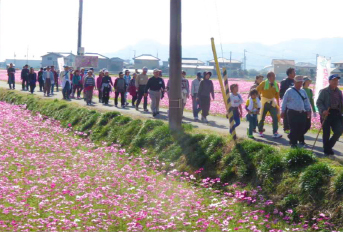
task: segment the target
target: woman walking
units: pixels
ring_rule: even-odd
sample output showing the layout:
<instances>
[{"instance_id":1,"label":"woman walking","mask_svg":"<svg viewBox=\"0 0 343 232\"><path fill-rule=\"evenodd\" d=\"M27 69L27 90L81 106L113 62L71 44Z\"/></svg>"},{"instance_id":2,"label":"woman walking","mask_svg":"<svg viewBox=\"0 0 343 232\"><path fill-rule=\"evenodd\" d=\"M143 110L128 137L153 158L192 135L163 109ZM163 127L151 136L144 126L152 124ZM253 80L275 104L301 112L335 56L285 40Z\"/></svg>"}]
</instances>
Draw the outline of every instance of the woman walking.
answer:
<instances>
[{"instance_id":1,"label":"woman walking","mask_svg":"<svg viewBox=\"0 0 343 232\"><path fill-rule=\"evenodd\" d=\"M103 71L100 71L99 76L96 81L96 87L98 91L99 104L100 103L102 103L102 87L101 89L102 80L104 76L104 75Z\"/></svg>"},{"instance_id":2,"label":"woman walking","mask_svg":"<svg viewBox=\"0 0 343 232\"><path fill-rule=\"evenodd\" d=\"M112 90L113 83L109 74L108 70L105 70L104 73L104 77L102 79L101 89L102 91L102 101L104 105L108 105L110 96L111 88Z\"/></svg>"},{"instance_id":3,"label":"woman walking","mask_svg":"<svg viewBox=\"0 0 343 232\"><path fill-rule=\"evenodd\" d=\"M95 79L94 79L92 71L88 71L87 76L85 79L84 90L85 97L87 104L88 105L92 105L92 100L93 92L95 85Z\"/></svg>"},{"instance_id":4,"label":"woman walking","mask_svg":"<svg viewBox=\"0 0 343 232\"><path fill-rule=\"evenodd\" d=\"M132 107L135 107L135 103L137 99L137 91L138 91L136 87L136 83L137 73L134 73L132 78L129 84L128 90L130 94L132 97Z\"/></svg>"},{"instance_id":5,"label":"woman walking","mask_svg":"<svg viewBox=\"0 0 343 232\"><path fill-rule=\"evenodd\" d=\"M35 73L34 68L33 69L31 66L29 75L29 79L30 91L32 95L36 86L37 78L37 74Z\"/></svg>"},{"instance_id":6,"label":"woman walking","mask_svg":"<svg viewBox=\"0 0 343 232\"><path fill-rule=\"evenodd\" d=\"M210 80L209 80L212 74L211 72L207 72L205 76L205 79L200 82L200 84L198 92L198 96L197 100L199 101L201 110L202 110L202 122L208 123L207 117L209 114L211 100L210 96L212 96L213 101L215 99L214 94L214 89L213 82Z\"/></svg>"},{"instance_id":7,"label":"woman walking","mask_svg":"<svg viewBox=\"0 0 343 232\"><path fill-rule=\"evenodd\" d=\"M72 98L75 98L75 92L77 92L77 99L80 99L81 91L82 87L81 86L81 77L80 72L79 70L75 70L74 74L72 78L72 84L73 88L72 93Z\"/></svg>"}]
</instances>

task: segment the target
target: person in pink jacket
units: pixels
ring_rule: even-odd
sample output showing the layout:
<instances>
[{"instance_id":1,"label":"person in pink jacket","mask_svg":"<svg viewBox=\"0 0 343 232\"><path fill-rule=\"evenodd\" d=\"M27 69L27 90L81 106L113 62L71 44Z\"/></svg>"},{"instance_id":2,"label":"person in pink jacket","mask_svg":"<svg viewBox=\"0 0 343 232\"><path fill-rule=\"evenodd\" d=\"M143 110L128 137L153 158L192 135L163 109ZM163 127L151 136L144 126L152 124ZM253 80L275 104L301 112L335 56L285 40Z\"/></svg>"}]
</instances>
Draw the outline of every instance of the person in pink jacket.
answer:
<instances>
[{"instance_id":1,"label":"person in pink jacket","mask_svg":"<svg viewBox=\"0 0 343 232\"><path fill-rule=\"evenodd\" d=\"M99 76L96 81L96 87L98 91L99 104L100 103L102 103L102 79L104 75L103 71L100 71Z\"/></svg>"}]
</instances>

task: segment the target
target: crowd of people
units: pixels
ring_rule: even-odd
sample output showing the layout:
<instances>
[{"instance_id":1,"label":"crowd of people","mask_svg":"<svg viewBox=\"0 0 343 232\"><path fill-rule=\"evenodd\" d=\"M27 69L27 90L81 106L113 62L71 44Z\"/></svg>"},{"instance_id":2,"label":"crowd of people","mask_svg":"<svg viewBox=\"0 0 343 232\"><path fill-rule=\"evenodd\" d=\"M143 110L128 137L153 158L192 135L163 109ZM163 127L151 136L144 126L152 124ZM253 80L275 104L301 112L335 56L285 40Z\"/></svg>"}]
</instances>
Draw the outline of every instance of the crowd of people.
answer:
<instances>
[{"instance_id":1,"label":"crowd of people","mask_svg":"<svg viewBox=\"0 0 343 232\"><path fill-rule=\"evenodd\" d=\"M278 132L280 119L283 118L283 128L289 139L292 148L306 146L305 135L311 127L311 116L316 117L317 109L320 114L323 131L324 154L333 155L333 147L343 132L343 101L342 92L338 87L339 75L333 75L329 76L329 86L321 90L315 106L313 92L309 87L312 81L309 77L296 75L294 68L289 68L286 73L288 77L281 81L280 85L276 82L274 72L269 72L265 81L262 75L256 76L254 85L250 89L248 100L244 103L242 97L239 93L239 85L235 84L230 85L230 100L234 123L230 133L240 125L243 112L242 104L248 113L246 118L249 123L247 130L247 137L254 139L254 132L260 137L264 137L264 124L266 116L272 116L273 138L277 139L283 137ZM100 71L96 79L94 69L72 70L69 66L64 66L64 70L58 73L53 66L40 69L37 76L34 69L25 65L21 71L22 91L30 91L33 95L37 81L39 85L39 91L44 92L44 96L48 97L54 94L54 87L58 93L60 82L64 100L79 99L84 99L88 105L94 104L92 100L94 88L98 90L99 103L109 106L110 92L114 91L114 106L118 107L118 98L121 97L121 108L129 107L128 94L132 96L131 106L138 111L142 99L144 112L148 112L148 95L151 100L151 112L154 118L160 113L159 108L160 100L164 98L165 93L169 94L169 80L166 86L162 76L162 71L158 69L153 70L153 76L149 78L147 74L148 70L145 66L140 73L136 70L131 77L129 69L118 73L119 77L113 81L106 69ZM182 70L181 89L182 109L184 110L187 100L191 97L194 120L198 122L201 111L201 122L208 123L207 117L210 111L211 99L215 98L213 82L211 80L212 72L197 73L197 78L192 81L191 86L186 76L186 72ZM8 69L8 82L10 89L15 89L15 69L11 63ZM334 135L330 138L331 129ZM279 103L282 98L282 104Z\"/></svg>"}]
</instances>

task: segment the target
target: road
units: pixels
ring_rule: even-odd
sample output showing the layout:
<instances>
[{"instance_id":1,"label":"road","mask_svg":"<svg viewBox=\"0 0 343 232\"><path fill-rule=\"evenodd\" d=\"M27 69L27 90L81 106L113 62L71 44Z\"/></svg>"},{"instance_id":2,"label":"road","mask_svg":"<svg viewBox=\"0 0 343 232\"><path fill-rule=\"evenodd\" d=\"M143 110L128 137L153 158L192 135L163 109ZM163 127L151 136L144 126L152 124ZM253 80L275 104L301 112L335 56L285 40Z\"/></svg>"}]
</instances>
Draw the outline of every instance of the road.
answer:
<instances>
[{"instance_id":1,"label":"road","mask_svg":"<svg viewBox=\"0 0 343 232\"><path fill-rule=\"evenodd\" d=\"M214 116L208 116L209 123L205 124L201 122L197 122L193 120L193 116L191 112L184 112L184 116L183 123L190 124L195 128L214 132L225 135L229 134L229 123L228 119L222 117ZM142 111L142 102L140 107L140 111L136 111L135 109L130 107L123 109L114 107L113 103L113 99L111 99L112 105L108 106L103 105L98 103L93 106L87 106L88 107L99 109L103 111L113 110L134 118L140 118L153 119L151 113L147 113ZM266 132L264 138L262 138L255 136L255 140L261 142L267 143L271 145L289 147L289 141L287 137L283 132L281 126L279 132L283 137L279 139L272 139L272 129L271 125L265 125ZM343 161L343 138L341 137L334 148L335 156L331 156L332 158ZM245 138L247 137L247 133L248 123L243 121L239 127L236 130L238 137ZM319 157L323 157L322 139L320 135L315 147L314 146L314 151ZM316 137L316 133L309 132L305 137L307 145L309 143L308 149L311 149ZM155 118L161 120L168 121L167 112L167 108L160 108L161 114ZM62 99L62 91L56 92L53 96L48 98L55 99ZM82 100L72 100L72 102L84 106L87 104ZM3 81L0 81L0 87L2 88L9 89L7 83ZM36 96L44 97L42 92L35 92ZM18 92L23 93L30 94L29 92L23 91L17 89ZM17 88L21 89L21 85L17 84ZM94 98L94 101L97 101L97 98Z\"/></svg>"}]
</instances>

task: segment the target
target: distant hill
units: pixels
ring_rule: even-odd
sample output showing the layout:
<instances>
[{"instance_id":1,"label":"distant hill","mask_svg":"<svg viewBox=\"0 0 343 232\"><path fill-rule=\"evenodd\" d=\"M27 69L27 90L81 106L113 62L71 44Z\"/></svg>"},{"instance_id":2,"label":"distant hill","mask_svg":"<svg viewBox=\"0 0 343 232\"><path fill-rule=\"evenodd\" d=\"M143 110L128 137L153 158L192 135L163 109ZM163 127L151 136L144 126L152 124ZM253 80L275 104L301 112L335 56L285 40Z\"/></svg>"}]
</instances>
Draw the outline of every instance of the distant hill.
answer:
<instances>
[{"instance_id":1,"label":"distant hill","mask_svg":"<svg viewBox=\"0 0 343 232\"><path fill-rule=\"evenodd\" d=\"M259 43L225 44L222 45L223 51L222 53L220 44L216 44L218 56L221 57L224 53L224 57L229 58L230 56L230 51L232 51L232 59L243 60L245 48L247 51L247 69L255 69L259 70L266 66L271 64L271 59L293 59L297 62L309 62L315 64L316 58L316 54L331 57L333 61L338 61L343 60L343 38L324 38L316 40L308 39L296 39L273 45L264 45ZM104 54L110 57L119 57L125 59L132 59L134 55L134 49L136 52L136 56L143 54L150 54L159 57L163 61L167 61L169 57L169 45L163 45L155 41L149 40L143 40L133 46L128 47L122 50L117 51ZM210 42L208 45L196 46L183 46L183 57L187 57L198 58L199 60L206 61L213 59Z\"/></svg>"}]
</instances>

